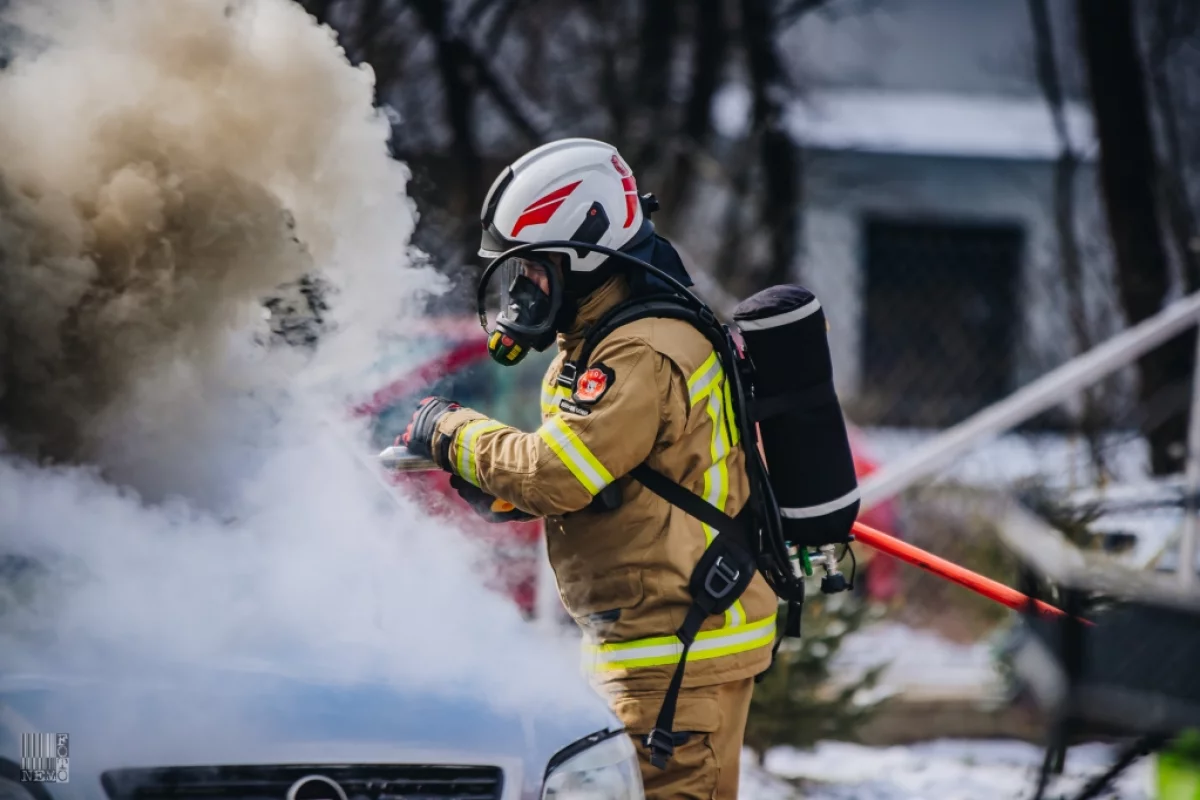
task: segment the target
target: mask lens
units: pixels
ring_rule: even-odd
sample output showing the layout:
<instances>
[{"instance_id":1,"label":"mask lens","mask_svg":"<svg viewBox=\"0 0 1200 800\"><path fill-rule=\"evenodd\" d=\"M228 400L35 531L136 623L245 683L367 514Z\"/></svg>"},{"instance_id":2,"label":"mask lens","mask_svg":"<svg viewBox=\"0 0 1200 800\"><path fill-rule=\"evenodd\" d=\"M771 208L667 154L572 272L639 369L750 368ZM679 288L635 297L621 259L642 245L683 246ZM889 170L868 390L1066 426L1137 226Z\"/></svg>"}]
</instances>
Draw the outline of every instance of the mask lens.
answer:
<instances>
[{"instance_id":1,"label":"mask lens","mask_svg":"<svg viewBox=\"0 0 1200 800\"><path fill-rule=\"evenodd\" d=\"M518 257L508 259L492 274L485 292L488 327L494 330L501 319L509 328L534 332L545 329L553 322L553 297L555 286L551 266L536 260Z\"/></svg>"}]
</instances>

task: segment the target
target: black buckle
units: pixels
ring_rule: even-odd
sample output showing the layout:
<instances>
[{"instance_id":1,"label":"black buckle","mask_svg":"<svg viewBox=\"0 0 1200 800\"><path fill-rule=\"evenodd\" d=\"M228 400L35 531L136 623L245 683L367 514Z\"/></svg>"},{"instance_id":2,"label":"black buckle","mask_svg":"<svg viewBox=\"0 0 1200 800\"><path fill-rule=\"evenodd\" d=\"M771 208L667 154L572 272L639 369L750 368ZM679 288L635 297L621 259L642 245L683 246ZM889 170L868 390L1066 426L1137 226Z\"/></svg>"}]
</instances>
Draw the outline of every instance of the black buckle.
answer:
<instances>
[{"instance_id":1,"label":"black buckle","mask_svg":"<svg viewBox=\"0 0 1200 800\"><path fill-rule=\"evenodd\" d=\"M644 743L650 753L650 761L652 765L661 770L665 769L667 764L674 752L674 736L670 733L655 727L644 739Z\"/></svg>"},{"instance_id":2,"label":"black buckle","mask_svg":"<svg viewBox=\"0 0 1200 800\"><path fill-rule=\"evenodd\" d=\"M730 593L735 587L740 576L740 570L730 565L725 561L723 556L719 556L707 574L704 585L705 591L714 599L720 600ZM720 590L714 589L714 583L717 579L724 581L724 585Z\"/></svg>"},{"instance_id":3,"label":"black buckle","mask_svg":"<svg viewBox=\"0 0 1200 800\"><path fill-rule=\"evenodd\" d=\"M575 362L566 362L562 367L559 374L556 379L556 384L569 389L574 390L575 386L577 368Z\"/></svg>"}]
</instances>

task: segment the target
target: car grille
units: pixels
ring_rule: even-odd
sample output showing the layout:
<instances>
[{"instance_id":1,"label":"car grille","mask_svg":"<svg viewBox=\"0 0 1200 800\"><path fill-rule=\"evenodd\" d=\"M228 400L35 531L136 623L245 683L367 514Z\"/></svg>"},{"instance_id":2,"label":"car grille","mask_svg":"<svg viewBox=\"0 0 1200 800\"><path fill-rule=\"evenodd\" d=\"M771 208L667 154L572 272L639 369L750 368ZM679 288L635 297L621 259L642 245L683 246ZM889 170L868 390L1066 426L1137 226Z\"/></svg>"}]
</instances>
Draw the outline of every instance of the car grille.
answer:
<instances>
[{"instance_id":1,"label":"car grille","mask_svg":"<svg viewBox=\"0 0 1200 800\"><path fill-rule=\"evenodd\" d=\"M422 765L289 765L271 766L229 766L111 770L102 774L102 785L111 800L284 800L289 788L303 776L321 775L339 784L350 800L500 800L503 786L503 773L498 767Z\"/></svg>"}]
</instances>

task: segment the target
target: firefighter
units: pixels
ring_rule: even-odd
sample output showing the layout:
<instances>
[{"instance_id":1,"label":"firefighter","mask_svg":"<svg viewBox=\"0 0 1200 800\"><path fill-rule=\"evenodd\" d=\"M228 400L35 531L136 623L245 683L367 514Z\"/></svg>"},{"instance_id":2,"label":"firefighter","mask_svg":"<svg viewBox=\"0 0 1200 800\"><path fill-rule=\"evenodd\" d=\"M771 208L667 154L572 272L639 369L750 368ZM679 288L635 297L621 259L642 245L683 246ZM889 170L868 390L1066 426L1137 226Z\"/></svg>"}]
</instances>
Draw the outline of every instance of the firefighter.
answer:
<instances>
[{"instance_id":1,"label":"firefighter","mask_svg":"<svg viewBox=\"0 0 1200 800\"><path fill-rule=\"evenodd\" d=\"M596 346L583 375L562 376L589 327L618 302L667 291L666 284L605 254L565 247L508 259L482 290L496 299L488 350L501 365L517 364L531 350L559 349L541 387L541 427L525 433L441 397L425 398L400 439L412 452L433 459L470 503L492 520L544 518L549 556L564 606L583 631L585 668L637 744L647 798L736 798L740 755L755 676L769 667L776 630L776 596L759 573L728 611L708 617L690 650L676 705L670 756L664 767L652 765L647 743L682 650L677 631L692 603L687 581L717 532L627 477L630 470L644 462L728 514L736 515L748 499L745 457L731 414L730 385L710 341L687 321L649 317L617 329ZM491 260L522 242L578 241L627 252L692 285L676 252L651 224L652 196L639 197L633 173L612 145L575 137L540 146L508 166L491 186L483 207L480 255Z\"/></svg>"}]
</instances>

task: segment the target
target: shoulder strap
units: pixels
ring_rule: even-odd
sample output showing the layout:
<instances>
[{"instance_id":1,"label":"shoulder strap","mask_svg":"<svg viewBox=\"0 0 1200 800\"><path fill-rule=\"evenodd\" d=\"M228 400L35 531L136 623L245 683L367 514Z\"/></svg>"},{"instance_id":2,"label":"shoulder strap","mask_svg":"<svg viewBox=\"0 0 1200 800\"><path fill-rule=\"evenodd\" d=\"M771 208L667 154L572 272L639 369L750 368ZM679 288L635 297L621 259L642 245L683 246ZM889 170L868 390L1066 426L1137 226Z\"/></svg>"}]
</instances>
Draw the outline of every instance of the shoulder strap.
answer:
<instances>
[{"instance_id":1,"label":"shoulder strap","mask_svg":"<svg viewBox=\"0 0 1200 800\"><path fill-rule=\"evenodd\" d=\"M746 514L731 517L674 481L642 462L628 473L653 493L718 531L719 535L707 549L690 576L689 587L693 602L676 634L684 647L664 698L654 728L644 739L652 765L664 770L677 742L673 730L674 718L688 654L703 623L711 614L723 613L744 593L755 573L755 550L751 531L747 529ZM789 598L784 637L799 637L802 599ZM772 650L772 663L782 640L778 638Z\"/></svg>"},{"instance_id":2,"label":"shoulder strap","mask_svg":"<svg viewBox=\"0 0 1200 800\"><path fill-rule=\"evenodd\" d=\"M745 591L757 571L761 547L749 522L752 504L748 504L738 518L730 516L679 484L643 463L632 469L629 475L659 497L716 530L719 534L705 550L690 576L689 589L693 602L676 634L682 645L682 651L654 727L644 740L652 765L664 770L674 751L676 740L672 731L676 708L689 652L705 620L710 616L724 613ZM718 353L725 349L726 342L720 341L715 319L708 320L676 294L635 298L618 305L602 316L587 333L578 357L564 366L559 381L573 389L576 375L585 370L594 349L617 328L645 318L672 318L689 322L708 337ZM798 636L798 605L789 601L788 630L793 628L793 616ZM775 409L759 409L769 413Z\"/></svg>"},{"instance_id":3,"label":"shoulder strap","mask_svg":"<svg viewBox=\"0 0 1200 800\"><path fill-rule=\"evenodd\" d=\"M705 620L711 615L724 613L745 591L756 572L755 559L749 532L743 519L731 517L680 485L643 463L631 470L630 475L652 492L717 530L720 534L705 551L692 573L688 589L694 600L676 634L683 647L653 730L647 735L644 742L650 752L650 763L663 770L673 753L676 742L673 732L674 717L689 651Z\"/></svg>"},{"instance_id":4,"label":"shoulder strap","mask_svg":"<svg viewBox=\"0 0 1200 800\"><path fill-rule=\"evenodd\" d=\"M616 305L601 316L586 333L579 355L572 363L572 375L586 367L594 350L602 341L619 328L637 321L648 318L668 318L679 319L696 323L700 321L698 312L682 298L674 294L660 294L632 298Z\"/></svg>"},{"instance_id":5,"label":"shoulder strap","mask_svg":"<svg viewBox=\"0 0 1200 800\"><path fill-rule=\"evenodd\" d=\"M749 552L750 537L741 521L730 516L679 484L643 463L632 469L629 474L648 489L668 503L677 507L723 534L730 534L736 536Z\"/></svg>"}]
</instances>

